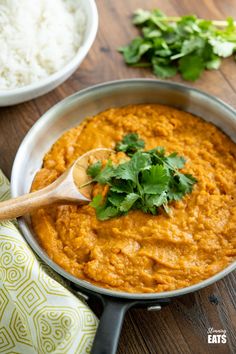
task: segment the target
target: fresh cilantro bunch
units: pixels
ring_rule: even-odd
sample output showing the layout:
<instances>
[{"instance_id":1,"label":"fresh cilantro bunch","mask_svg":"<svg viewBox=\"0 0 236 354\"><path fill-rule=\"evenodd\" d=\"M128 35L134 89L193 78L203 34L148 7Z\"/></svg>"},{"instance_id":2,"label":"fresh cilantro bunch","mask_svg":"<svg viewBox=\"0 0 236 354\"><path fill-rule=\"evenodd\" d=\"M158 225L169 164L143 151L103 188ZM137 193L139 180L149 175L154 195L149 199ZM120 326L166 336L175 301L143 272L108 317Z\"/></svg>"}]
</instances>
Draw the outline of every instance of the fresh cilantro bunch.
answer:
<instances>
[{"instance_id":1,"label":"fresh cilantro bunch","mask_svg":"<svg viewBox=\"0 0 236 354\"><path fill-rule=\"evenodd\" d=\"M143 67L149 66L152 67L154 74L162 78L166 78L174 76L179 71L184 79L193 81L199 78L204 69L218 69L221 63L221 57L225 58L232 55L236 50L236 27L232 18L227 18L227 26L223 29L219 29L214 25L214 21L199 19L195 16L185 16L178 18L168 17L159 10L147 11L139 9L134 13L133 23L141 28L141 35L133 39L130 44L118 49L123 54L125 62L129 65Z\"/></svg>"},{"instance_id":2,"label":"fresh cilantro bunch","mask_svg":"<svg viewBox=\"0 0 236 354\"><path fill-rule=\"evenodd\" d=\"M121 142L117 144L116 149L129 154L131 160L115 165L109 160L103 168L100 160L89 167L87 172L92 178L92 182L96 182L102 185L109 185L109 191L104 199L100 194L94 197L90 205L96 209L96 213L99 220L105 220L128 213L131 210L139 209L146 213L150 213L154 215L158 214L160 208L163 208L168 214L169 210L168 205L171 201L176 201L182 199L187 193L191 193L196 180L192 175L179 172L185 166L185 159L176 153L166 155L164 149L160 147L147 151L143 151L144 143L136 134L131 133L125 136Z\"/></svg>"}]
</instances>

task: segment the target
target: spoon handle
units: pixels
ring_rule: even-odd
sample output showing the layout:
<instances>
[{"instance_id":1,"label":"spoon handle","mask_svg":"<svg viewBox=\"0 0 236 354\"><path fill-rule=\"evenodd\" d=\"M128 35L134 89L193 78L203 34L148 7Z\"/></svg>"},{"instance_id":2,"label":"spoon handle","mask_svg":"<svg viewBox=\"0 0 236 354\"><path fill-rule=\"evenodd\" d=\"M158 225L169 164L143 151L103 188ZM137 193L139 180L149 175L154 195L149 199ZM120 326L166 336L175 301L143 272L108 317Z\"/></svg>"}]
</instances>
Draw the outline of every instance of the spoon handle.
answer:
<instances>
[{"instance_id":1,"label":"spoon handle","mask_svg":"<svg viewBox=\"0 0 236 354\"><path fill-rule=\"evenodd\" d=\"M5 201L0 203L0 220L4 220L11 219L21 216L30 212L42 206L45 206L57 201L58 197L51 185L38 191L34 192L15 198Z\"/></svg>"}]
</instances>

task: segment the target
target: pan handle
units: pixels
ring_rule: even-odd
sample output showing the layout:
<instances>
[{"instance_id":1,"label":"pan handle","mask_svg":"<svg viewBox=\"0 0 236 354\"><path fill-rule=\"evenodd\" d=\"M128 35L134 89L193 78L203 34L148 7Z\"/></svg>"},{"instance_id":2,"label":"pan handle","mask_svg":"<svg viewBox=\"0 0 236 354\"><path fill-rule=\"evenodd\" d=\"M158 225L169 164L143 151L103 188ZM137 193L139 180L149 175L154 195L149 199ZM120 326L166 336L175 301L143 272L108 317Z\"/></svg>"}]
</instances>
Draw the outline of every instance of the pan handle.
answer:
<instances>
[{"instance_id":1,"label":"pan handle","mask_svg":"<svg viewBox=\"0 0 236 354\"><path fill-rule=\"evenodd\" d=\"M71 285L72 289L78 292L82 295L87 297L86 302L89 298L99 300L103 303L103 310L93 344L91 351L91 354L116 354L117 349L122 326L126 312L132 307L141 307L146 308L149 310L158 310L165 306L169 304L171 300L169 298L159 299L146 300L142 299L129 299L113 297L105 295L100 294L96 292L86 289L79 289L76 285L72 283ZM79 291L77 290L82 290L83 292Z\"/></svg>"},{"instance_id":2,"label":"pan handle","mask_svg":"<svg viewBox=\"0 0 236 354\"><path fill-rule=\"evenodd\" d=\"M124 318L126 313L128 309L137 303L133 301L124 301L120 299L115 299L106 297L102 297L104 308L96 334L91 352L91 354L114 354L116 353L120 335Z\"/></svg>"},{"instance_id":3,"label":"pan handle","mask_svg":"<svg viewBox=\"0 0 236 354\"><path fill-rule=\"evenodd\" d=\"M130 300L121 298L117 298L93 293L92 295L98 298L102 301L104 308L95 337L92 349L90 354L116 354L117 349L120 335L124 318L127 311L132 307L140 307L147 308L151 310L159 309L169 304L171 299L166 298L162 299L146 300Z\"/></svg>"}]
</instances>

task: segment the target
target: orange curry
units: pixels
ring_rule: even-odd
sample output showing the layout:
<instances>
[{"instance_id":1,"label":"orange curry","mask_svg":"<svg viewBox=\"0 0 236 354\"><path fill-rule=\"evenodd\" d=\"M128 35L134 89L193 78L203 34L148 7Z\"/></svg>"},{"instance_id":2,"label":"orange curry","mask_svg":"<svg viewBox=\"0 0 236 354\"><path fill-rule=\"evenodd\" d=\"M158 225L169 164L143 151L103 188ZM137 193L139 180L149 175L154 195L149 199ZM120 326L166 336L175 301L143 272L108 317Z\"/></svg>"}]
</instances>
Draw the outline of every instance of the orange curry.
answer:
<instances>
[{"instance_id":1,"label":"orange curry","mask_svg":"<svg viewBox=\"0 0 236 354\"><path fill-rule=\"evenodd\" d=\"M81 155L87 151L99 147L114 148L115 144L122 139L125 134L135 132L145 141L147 150L161 145L170 153L175 151L187 158L185 172L190 173L197 178L198 182L194 187L193 192L182 200L171 204L172 213L170 217L162 213L156 216L145 214L140 211L133 211L124 216L106 221L97 220L94 209L88 205L83 206L71 205L51 206L37 210L32 215L33 227L42 246L53 260L67 271L77 277L102 287L120 291L145 293L167 291L185 287L199 282L210 277L224 268L236 258L236 145L215 126L187 113L165 106L147 105L135 105L119 108L113 108L99 114L67 132L56 142L45 156L42 169L37 173L32 186L32 190L37 190L51 183L58 177Z\"/></svg>"}]
</instances>

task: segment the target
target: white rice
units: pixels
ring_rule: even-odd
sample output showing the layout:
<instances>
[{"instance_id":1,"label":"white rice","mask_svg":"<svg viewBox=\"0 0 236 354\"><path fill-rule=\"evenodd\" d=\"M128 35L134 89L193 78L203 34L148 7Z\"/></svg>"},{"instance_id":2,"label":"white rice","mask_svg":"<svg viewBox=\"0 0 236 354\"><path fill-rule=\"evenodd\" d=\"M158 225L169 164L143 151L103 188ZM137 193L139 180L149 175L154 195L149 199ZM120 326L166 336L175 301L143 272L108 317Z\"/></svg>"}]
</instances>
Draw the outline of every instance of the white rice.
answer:
<instances>
[{"instance_id":1,"label":"white rice","mask_svg":"<svg viewBox=\"0 0 236 354\"><path fill-rule=\"evenodd\" d=\"M85 15L80 6L79 0L0 0L0 90L6 90L24 86L31 84L49 76L65 66L76 54L82 42L86 23Z\"/></svg>"}]
</instances>

